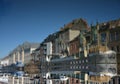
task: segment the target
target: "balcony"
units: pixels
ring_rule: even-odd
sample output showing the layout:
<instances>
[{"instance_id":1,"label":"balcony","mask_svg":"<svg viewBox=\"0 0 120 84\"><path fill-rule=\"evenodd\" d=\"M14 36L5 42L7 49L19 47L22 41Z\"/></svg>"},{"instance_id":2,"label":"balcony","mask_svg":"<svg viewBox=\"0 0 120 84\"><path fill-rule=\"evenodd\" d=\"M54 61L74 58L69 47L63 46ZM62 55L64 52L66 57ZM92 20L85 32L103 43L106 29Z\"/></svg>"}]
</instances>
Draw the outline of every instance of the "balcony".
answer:
<instances>
[{"instance_id":1,"label":"balcony","mask_svg":"<svg viewBox=\"0 0 120 84\"><path fill-rule=\"evenodd\" d=\"M109 76L90 76L89 80L92 81L103 82L107 82L111 79L110 78Z\"/></svg>"},{"instance_id":2,"label":"balcony","mask_svg":"<svg viewBox=\"0 0 120 84\"><path fill-rule=\"evenodd\" d=\"M59 57L55 57L51 59L52 62L56 62L61 61L71 60L74 59L74 56L67 57L61 58L58 56Z\"/></svg>"}]
</instances>

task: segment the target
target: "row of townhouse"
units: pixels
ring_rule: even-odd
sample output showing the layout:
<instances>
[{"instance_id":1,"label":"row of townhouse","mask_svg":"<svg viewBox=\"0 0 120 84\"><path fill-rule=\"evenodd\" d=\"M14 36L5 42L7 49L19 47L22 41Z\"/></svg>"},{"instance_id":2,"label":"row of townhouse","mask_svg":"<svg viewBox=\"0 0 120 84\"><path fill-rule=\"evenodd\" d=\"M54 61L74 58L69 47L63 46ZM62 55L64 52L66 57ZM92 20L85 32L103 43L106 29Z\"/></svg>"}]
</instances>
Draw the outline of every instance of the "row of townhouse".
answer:
<instances>
[{"instance_id":1,"label":"row of townhouse","mask_svg":"<svg viewBox=\"0 0 120 84\"><path fill-rule=\"evenodd\" d=\"M120 19L102 23L96 23L96 25L95 26L91 25L91 27L88 27L87 23L85 20L81 19L76 19L78 20L74 20L70 23L64 26L64 28L61 28L60 31L54 33L49 35L41 44L40 47L40 72L41 84L47 83L50 84L94 84L92 83L99 84L108 84L106 83L115 84L119 84L120 82L119 73L120 75Z\"/></svg>"},{"instance_id":2,"label":"row of townhouse","mask_svg":"<svg viewBox=\"0 0 120 84\"><path fill-rule=\"evenodd\" d=\"M7 56L8 60L8 65L12 65L6 70L13 71L17 69L13 68L15 63L16 65L18 61L19 62L20 62L26 66L28 64L32 66L29 62L31 59L33 63L38 64L40 73L38 71L36 76L34 73L36 68L32 68L28 67L28 73L30 68L32 70L30 74L32 74L32 80L30 76L26 77L25 76L20 78L12 76L9 76L9 84L40 84L70 84L104 84L108 83L113 84L119 84L120 80L119 76L120 72L120 23L120 19L102 23L98 23L97 22L95 26L92 25L89 27L86 21L82 19L76 19L71 22L63 27L59 29L61 30L52 34L51 34L46 38L43 41L40 45L38 44L33 46L32 44L28 43L24 43L15 49ZM3 62L5 65L6 61L7 60L1 60L1 64ZM26 70L19 68L19 69L16 70L21 70L27 71Z\"/></svg>"},{"instance_id":3,"label":"row of townhouse","mask_svg":"<svg viewBox=\"0 0 120 84\"><path fill-rule=\"evenodd\" d=\"M28 64L32 59L31 55L35 49L36 50L40 45L40 43L34 43L24 42L23 44L18 46L12 51L7 55L9 56L4 57L6 58L1 59L1 67L2 65L1 69L1 73L9 76L9 78L7 80L8 83L11 84L26 84L28 82L33 82L31 81L30 81L30 77L24 77L23 74L27 72L24 72L24 66ZM21 76L21 78L18 78L18 76Z\"/></svg>"}]
</instances>

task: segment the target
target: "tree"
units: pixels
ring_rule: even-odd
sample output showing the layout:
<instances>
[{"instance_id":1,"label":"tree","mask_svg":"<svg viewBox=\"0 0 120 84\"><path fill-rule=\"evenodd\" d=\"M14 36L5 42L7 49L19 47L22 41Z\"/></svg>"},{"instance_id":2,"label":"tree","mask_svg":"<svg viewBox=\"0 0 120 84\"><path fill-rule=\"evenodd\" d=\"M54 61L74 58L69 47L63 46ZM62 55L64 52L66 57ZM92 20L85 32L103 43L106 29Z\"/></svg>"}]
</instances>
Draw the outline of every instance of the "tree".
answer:
<instances>
[{"instance_id":1,"label":"tree","mask_svg":"<svg viewBox=\"0 0 120 84\"><path fill-rule=\"evenodd\" d=\"M31 61L29 63L25 65L24 71L28 73L29 74L38 74L40 72L39 67L39 66L38 62L35 63Z\"/></svg>"}]
</instances>

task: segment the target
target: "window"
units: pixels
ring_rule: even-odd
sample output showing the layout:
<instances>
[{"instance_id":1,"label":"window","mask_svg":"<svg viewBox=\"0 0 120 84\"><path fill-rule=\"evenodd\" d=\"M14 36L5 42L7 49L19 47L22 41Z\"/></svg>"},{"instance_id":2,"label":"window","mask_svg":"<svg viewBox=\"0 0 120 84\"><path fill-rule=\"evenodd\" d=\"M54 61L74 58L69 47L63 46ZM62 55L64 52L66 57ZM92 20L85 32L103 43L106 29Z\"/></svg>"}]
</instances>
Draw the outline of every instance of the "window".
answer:
<instances>
[{"instance_id":1,"label":"window","mask_svg":"<svg viewBox=\"0 0 120 84\"><path fill-rule=\"evenodd\" d=\"M119 40L119 32L116 32L116 40Z\"/></svg>"},{"instance_id":2,"label":"window","mask_svg":"<svg viewBox=\"0 0 120 84\"><path fill-rule=\"evenodd\" d=\"M120 84L120 76L119 78L119 84Z\"/></svg>"},{"instance_id":3,"label":"window","mask_svg":"<svg viewBox=\"0 0 120 84\"><path fill-rule=\"evenodd\" d=\"M115 31L114 33L110 33L110 41L114 41L115 39Z\"/></svg>"},{"instance_id":4,"label":"window","mask_svg":"<svg viewBox=\"0 0 120 84\"><path fill-rule=\"evenodd\" d=\"M75 64L74 60L73 63L74 64Z\"/></svg>"},{"instance_id":5,"label":"window","mask_svg":"<svg viewBox=\"0 0 120 84\"><path fill-rule=\"evenodd\" d=\"M81 66L79 66L79 69L81 69Z\"/></svg>"},{"instance_id":6,"label":"window","mask_svg":"<svg viewBox=\"0 0 120 84\"><path fill-rule=\"evenodd\" d=\"M82 62L84 63L84 59Z\"/></svg>"},{"instance_id":7,"label":"window","mask_svg":"<svg viewBox=\"0 0 120 84\"><path fill-rule=\"evenodd\" d=\"M88 66L86 66L86 69L88 69Z\"/></svg>"},{"instance_id":8,"label":"window","mask_svg":"<svg viewBox=\"0 0 120 84\"><path fill-rule=\"evenodd\" d=\"M76 64L78 64L78 61L76 61Z\"/></svg>"},{"instance_id":9,"label":"window","mask_svg":"<svg viewBox=\"0 0 120 84\"><path fill-rule=\"evenodd\" d=\"M78 66L76 66L76 69L78 69Z\"/></svg>"},{"instance_id":10,"label":"window","mask_svg":"<svg viewBox=\"0 0 120 84\"><path fill-rule=\"evenodd\" d=\"M76 49L76 45L74 45L74 49Z\"/></svg>"},{"instance_id":11,"label":"window","mask_svg":"<svg viewBox=\"0 0 120 84\"><path fill-rule=\"evenodd\" d=\"M111 50L114 50L114 47L111 47Z\"/></svg>"},{"instance_id":12,"label":"window","mask_svg":"<svg viewBox=\"0 0 120 84\"><path fill-rule=\"evenodd\" d=\"M76 80L76 83L78 83L78 80Z\"/></svg>"},{"instance_id":13,"label":"window","mask_svg":"<svg viewBox=\"0 0 120 84\"><path fill-rule=\"evenodd\" d=\"M117 48L117 52L120 52L120 47L119 46L115 47Z\"/></svg>"},{"instance_id":14,"label":"window","mask_svg":"<svg viewBox=\"0 0 120 84\"><path fill-rule=\"evenodd\" d=\"M72 64L72 62L69 63Z\"/></svg>"},{"instance_id":15,"label":"window","mask_svg":"<svg viewBox=\"0 0 120 84\"><path fill-rule=\"evenodd\" d=\"M105 42L106 40L106 33L102 33L101 36L101 42Z\"/></svg>"},{"instance_id":16,"label":"window","mask_svg":"<svg viewBox=\"0 0 120 84\"><path fill-rule=\"evenodd\" d=\"M115 79L113 79L113 84L115 84Z\"/></svg>"},{"instance_id":17,"label":"window","mask_svg":"<svg viewBox=\"0 0 120 84\"><path fill-rule=\"evenodd\" d=\"M86 61L87 62L88 62L87 58Z\"/></svg>"},{"instance_id":18,"label":"window","mask_svg":"<svg viewBox=\"0 0 120 84\"><path fill-rule=\"evenodd\" d=\"M82 66L82 69L84 69L84 66Z\"/></svg>"}]
</instances>

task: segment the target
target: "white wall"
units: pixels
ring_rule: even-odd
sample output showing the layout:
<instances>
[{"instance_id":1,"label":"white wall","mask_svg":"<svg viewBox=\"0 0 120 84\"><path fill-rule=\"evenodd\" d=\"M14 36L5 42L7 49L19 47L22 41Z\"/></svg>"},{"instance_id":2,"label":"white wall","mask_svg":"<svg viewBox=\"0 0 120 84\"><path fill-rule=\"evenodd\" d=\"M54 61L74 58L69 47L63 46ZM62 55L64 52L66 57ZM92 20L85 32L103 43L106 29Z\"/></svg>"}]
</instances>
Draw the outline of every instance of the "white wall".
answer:
<instances>
[{"instance_id":1,"label":"white wall","mask_svg":"<svg viewBox=\"0 0 120 84\"><path fill-rule=\"evenodd\" d=\"M4 59L6 60L1 60L1 65L7 66L8 64L9 66L9 59Z\"/></svg>"},{"instance_id":2,"label":"white wall","mask_svg":"<svg viewBox=\"0 0 120 84\"><path fill-rule=\"evenodd\" d=\"M51 55L52 53L52 42L48 42L47 45L47 55Z\"/></svg>"}]
</instances>

